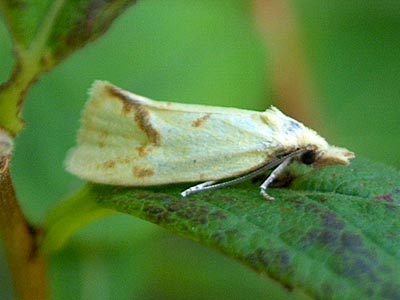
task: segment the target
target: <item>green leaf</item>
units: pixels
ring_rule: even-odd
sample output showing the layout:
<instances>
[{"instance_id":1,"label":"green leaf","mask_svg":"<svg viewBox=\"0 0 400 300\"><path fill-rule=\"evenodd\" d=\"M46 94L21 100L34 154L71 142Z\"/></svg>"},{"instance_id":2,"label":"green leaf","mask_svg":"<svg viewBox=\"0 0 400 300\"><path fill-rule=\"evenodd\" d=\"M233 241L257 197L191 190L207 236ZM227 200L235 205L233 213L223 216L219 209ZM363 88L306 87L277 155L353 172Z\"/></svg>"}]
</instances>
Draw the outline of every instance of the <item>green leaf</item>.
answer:
<instances>
[{"instance_id":1,"label":"green leaf","mask_svg":"<svg viewBox=\"0 0 400 300\"><path fill-rule=\"evenodd\" d=\"M104 217L112 215L116 213L116 211L112 209L104 208L96 204L96 199L93 198L94 194L91 193L90 188L84 188L71 197L66 201L61 202L47 217L45 226L46 230L43 241L41 241L41 251L44 253L52 252L61 248L73 233L84 226Z\"/></svg>"},{"instance_id":2,"label":"green leaf","mask_svg":"<svg viewBox=\"0 0 400 300\"><path fill-rule=\"evenodd\" d=\"M38 51L42 59L49 59L49 61L41 62L51 65L55 64L71 52L83 46L88 42L94 40L103 34L110 26L116 17L117 17L129 6L137 0L113 0L109 1L93 0L72 1L60 0L47 0L41 1L23 0L19 1L5 0L0 0L0 8L12 34L17 51L32 50Z\"/></svg>"},{"instance_id":3,"label":"green leaf","mask_svg":"<svg viewBox=\"0 0 400 300\"><path fill-rule=\"evenodd\" d=\"M269 193L277 199L273 202L267 201L259 195L258 184L250 183L196 195L188 198L180 198L179 193L185 186L170 186L139 189L100 185L87 185L86 197L101 207L129 214L157 224L171 231L217 249L249 266L258 272L266 274L288 288L300 288L315 299L398 299L400 295L400 215L399 211L400 195L400 173L388 167L358 159L347 167L328 167L318 171L295 166L291 172L295 178L288 187L271 189Z\"/></svg>"},{"instance_id":4,"label":"green leaf","mask_svg":"<svg viewBox=\"0 0 400 300\"><path fill-rule=\"evenodd\" d=\"M23 0L18 1L8 0L0 0L0 12L5 20L13 39L16 62L13 73L8 82L0 86L0 127L6 128L15 135L23 126L23 122L19 118L19 112L27 90L40 74L49 70L74 51L82 47L88 42L94 40L100 36L109 28L112 23L134 0L114 0L109 1L91 0L72 1L60 0L45 0L41 1Z\"/></svg>"}]
</instances>

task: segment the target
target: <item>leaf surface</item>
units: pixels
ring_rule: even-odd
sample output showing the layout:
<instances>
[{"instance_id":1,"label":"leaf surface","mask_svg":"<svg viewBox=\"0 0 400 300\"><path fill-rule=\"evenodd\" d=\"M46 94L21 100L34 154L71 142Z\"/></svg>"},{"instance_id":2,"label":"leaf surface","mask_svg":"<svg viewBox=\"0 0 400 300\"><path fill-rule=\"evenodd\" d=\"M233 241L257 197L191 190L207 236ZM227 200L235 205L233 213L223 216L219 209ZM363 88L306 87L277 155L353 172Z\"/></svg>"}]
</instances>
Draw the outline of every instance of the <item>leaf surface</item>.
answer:
<instances>
[{"instance_id":1,"label":"leaf surface","mask_svg":"<svg viewBox=\"0 0 400 300\"><path fill-rule=\"evenodd\" d=\"M217 249L249 266L258 272L266 274L288 288L299 288L315 299L400 299L400 216L399 212L400 194L400 176L397 170L357 158L349 167L332 167L316 170L294 167L290 174L295 177L287 187L271 189L269 193L277 199L273 202L266 201L259 195L258 184L249 183L211 192L202 193L181 199L179 192L188 185L170 186L141 189L96 185L87 185L86 196L101 207L132 215L157 224L173 232Z\"/></svg>"}]
</instances>

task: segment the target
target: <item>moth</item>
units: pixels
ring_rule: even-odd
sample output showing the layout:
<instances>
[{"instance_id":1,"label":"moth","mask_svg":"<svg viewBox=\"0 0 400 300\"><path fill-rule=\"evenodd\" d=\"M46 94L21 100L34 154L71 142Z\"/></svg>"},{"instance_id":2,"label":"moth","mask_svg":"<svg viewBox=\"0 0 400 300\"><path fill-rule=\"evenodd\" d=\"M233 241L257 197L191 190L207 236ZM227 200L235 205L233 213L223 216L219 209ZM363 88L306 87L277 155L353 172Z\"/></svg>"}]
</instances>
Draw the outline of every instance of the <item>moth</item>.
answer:
<instances>
[{"instance_id":1,"label":"moth","mask_svg":"<svg viewBox=\"0 0 400 300\"><path fill-rule=\"evenodd\" d=\"M202 182L187 189L180 194L184 197L196 193L236 184L272 170L269 176L260 186L260 192L268 200L274 199L266 193L268 186L295 160L312 166L347 165L354 154L347 149L329 145L321 136L301 123L287 116L274 107L262 112L233 108L155 101L126 91L104 81L95 81L90 92L90 97L84 109L76 145L69 153L66 160L66 167L68 171L83 179L97 183L126 186L149 186L188 182Z\"/></svg>"}]
</instances>

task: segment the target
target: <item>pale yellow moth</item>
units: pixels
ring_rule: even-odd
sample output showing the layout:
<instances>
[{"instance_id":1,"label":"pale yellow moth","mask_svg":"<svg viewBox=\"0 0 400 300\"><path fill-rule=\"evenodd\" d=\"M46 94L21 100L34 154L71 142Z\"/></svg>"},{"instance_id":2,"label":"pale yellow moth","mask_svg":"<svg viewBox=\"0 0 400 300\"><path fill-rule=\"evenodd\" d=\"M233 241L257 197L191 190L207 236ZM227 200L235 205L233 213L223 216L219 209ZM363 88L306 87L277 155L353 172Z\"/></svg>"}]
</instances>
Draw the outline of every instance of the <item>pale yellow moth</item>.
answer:
<instances>
[{"instance_id":1,"label":"pale yellow moth","mask_svg":"<svg viewBox=\"0 0 400 300\"><path fill-rule=\"evenodd\" d=\"M66 161L67 170L83 179L97 183L126 186L148 186L187 182L204 182L181 192L182 196L235 184L256 176L270 170L275 169L260 187L262 195L268 199L274 199L266 193L266 189L293 160L298 160L303 163L319 166L338 164L347 165L354 154L346 149L330 145L314 131L272 107L263 112L231 108L155 101L123 90L107 82L97 80L91 88L90 97L84 109L76 147L71 150ZM235 178L229 181L217 182L228 178Z\"/></svg>"}]
</instances>

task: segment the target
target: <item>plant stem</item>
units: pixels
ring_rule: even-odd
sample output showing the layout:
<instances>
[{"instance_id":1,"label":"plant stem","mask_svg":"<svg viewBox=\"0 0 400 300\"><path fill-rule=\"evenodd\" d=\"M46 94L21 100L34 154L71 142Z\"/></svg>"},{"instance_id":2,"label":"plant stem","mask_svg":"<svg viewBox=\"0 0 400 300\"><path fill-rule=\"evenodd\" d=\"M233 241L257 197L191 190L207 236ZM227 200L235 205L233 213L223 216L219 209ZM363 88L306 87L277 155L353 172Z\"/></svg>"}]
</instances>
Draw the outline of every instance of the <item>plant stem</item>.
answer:
<instances>
[{"instance_id":1,"label":"plant stem","mask_svg":"<svg viewBox=\"0 0 400 300\"><path fill-rule=\"evenodd\" d=\"M295 14L292 1L286 0L253 0L253 10L257 25L267 45L271 62L272 88L279 103L280 108L295 119L303 122L312 128L320 128L324 125L318 118L319 114L318 99L319 95L313 84L306 55L303 48L300 26Z\"/></svg>"},{"instance_id":2,"label":"plant stem","mask_svg":"<svg viewBox=\"0 0 400 300\"><path fill-rule=\"evenodd\" d=\"M21 300L30 299L47 299L48 295L47 276L47 264L45 258L37 253L37 241L38 231L33 229L28 223L18 203L9 170L9 164L11 157L12 141L5 132L0 130L0 234L2 238L8 260L9 266L12 276L16 293L16 298Z\"/></svg>"},{"instance_id":3,"label":"plant stem","mask_svg":"<svg viewBox=\"0 0 400 300\"><path fill-rule=\"evenodd\" d=\"M40 253L47 256L63 247L65 244L73 234L83 227L95 221L117 213L114 209L105 208L99 205L96 200L92 195L92 184L88 184L76 193L68 197L61 202L50 211L44 223L43 228L46 231L40 243Z\"/></svg>"},{"instance_id":4,"label":"plant stem","mask_svg":"<svg viewBox=\"0 0 400 300\"><path fill-rule=\"evenodd\" d=\"M5 129L14 136L15 136L22 130L24 123L20 116L20 112L27 92L33 83L35 82L42 71L40 65L35 57L30 53L25 51L25 52L20 49L17 53L17 61L12 74L8 81L0 85L0 127Z\"/></svg>"}]
</instances>

